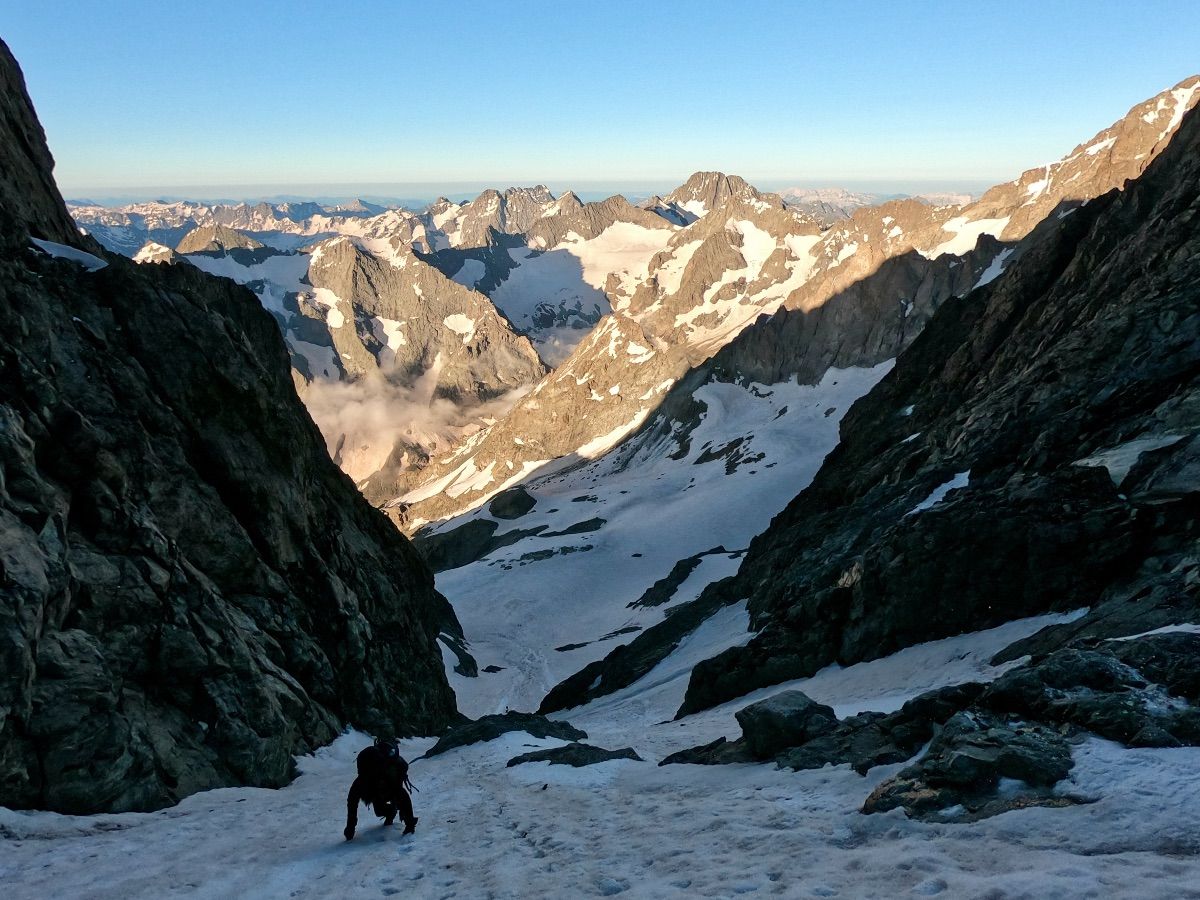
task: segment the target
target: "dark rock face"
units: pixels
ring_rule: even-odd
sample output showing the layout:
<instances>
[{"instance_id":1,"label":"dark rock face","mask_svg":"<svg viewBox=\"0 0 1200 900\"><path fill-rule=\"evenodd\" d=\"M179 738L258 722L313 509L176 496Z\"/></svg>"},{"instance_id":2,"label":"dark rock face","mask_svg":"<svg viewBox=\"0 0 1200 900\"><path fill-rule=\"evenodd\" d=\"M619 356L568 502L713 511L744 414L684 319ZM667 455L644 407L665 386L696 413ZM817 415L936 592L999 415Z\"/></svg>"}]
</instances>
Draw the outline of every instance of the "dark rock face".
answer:
<instances>
[{"instance_id":1,"label":"dark rock face","mask_svg":"<svg viewBox=\"0 0 1200 900\"><path fill-rule=\"evenodd\" d=\"M535 762L547 762L553 765L568 765L577 768L617 759L643 760L631 747L618 750L609 750L581 743L572 743L562 747L543 750L520 755L509 760L506 767Z\"/></svg>"},{"instance_id":2,"label":"dark rock face","mask_svg":"<svg viewBox=\"0 0 1200 900\"><path fill-rule=\"evenodd\" d=\"M517 712L484 716L477 720L453 727L429 750L423 755L426 759L466 745L494 740L504 734L515 731L523 731L537 738L554 738L571 741L579 741L587 738L587 734L565 722L550 720L541 715Z\"/></svg>"},{"instance_id":3,"label":"dark rock face","mask_svg":"<svg viewBox=\"0 0 1200 900\"><path fill-rule=\"evenodd\" d=\"M706 367L717 380L740 380L770 384L794 378L805 384L817 383L830 367L869 366L894 357L909 346L943 302L969 292L982 273L1005 246L986 234L976 248L960 257L943 257L931 260L914 251L884 260L873 273L846 286L827 302L810 309L784 308L756 323L719 351ZM897 298L906 298L907 304L897 303Z\"/></svg>"},{"instance_id":4,"label":"dark rock face","mask_svg":"<svg viewBox=\"0 0 1200 900\"><path fill-rule=\"evenodd\" d=\"M295 394L279 329L248 291L185 266L141 266L114 256L100 272L29 251L30 232L94 249L75 233L50 178L48 154L24 92L5 91L0 147L6 161L0 204L0 805L75 813L156 809L198 790L238 784L278 787L293 776L292 756L331 740L345 724L408 735L440 730L456 715L434 636L459 627L417 554L328 459L320 436ZM21 84L6 48L0 58L0 80Z\"/></svg>"},{"instance_id":5,"label":"dark rock face","mask_svg":"<svg viewBox=\"0 0 1200 900\"><path fill-rule=\"evenodd\" d=\"M773 683L809 675L834 660L846 664L888 654L905 646L1033 614L1089 606L1094 612L1036 649L1047 651L1079 634L1101 637L1132 633L1196 615L1198 476L1195 442L1200 423L1200 117L1191 112L1171 143L1136 182L1043 224L1040 235L999 279L941 307L884 380L850 410L842 424L842 440L811 484L753 542L731 592L748 598L754 639L695 668L680 715L705 708ZM923 511L917 508L938 486L970 473L966 485Z\"/></svg>"},{"instance_id":6,"label":"dark rock face","mask_svg":"<svg viewBox=\"0 0 1200 900\"><path fill-rule=\"evenodd\" d=\"M536 499L522 487L516 487L500 493L489 503L489 511L493 517L508 520L519 518L532 510L536 504Z\"/></svg>"},{"instance_id":7,"label":"dark rock face","mask_svg":"<svg viewBox=\"0 0 1200 900\"><path fill-rule=\"evenodd\" d=\"M680 587L700 564L705 556L728 553L722 545L677 561L668 574L648 587L638 599L628 604L629 608L659 606L670 601Z\"/></svg>"},{"instance_id":8,"label":"dark rock face","mask_svg":"<svg viewBox=\"0 0 1200 900\"><path fill-rule=\"evenodd\" d=\"M414 545L434 572L441 572L467 565L485 557L494 551L516 543L526 537L542 534L548 526L543 525L528 529L513 529L496 535L500 523L484 519L476 519L445 532L431 534L419 533L413 538Z\"/></svg>"},{"instance_id":9,"label":"dark rock face","mask_svg":"<svg viewBox=\"0 0 1200 900\"><path fill-rule=\"evenodd\" d=\"M881 785L867 798L862 812L873 813L902 807L911 815L918 817L959 806L971 813L993 814L1018 805L1028 806L1054 797L1047 790L1067 775L1073 765L1069 744L1061 734L1042 725L1005 722L994 717L960 713L948 721L922 760ZM1033 788L1033 792L1023 791L1018 802L1012 797L1007 803L996 796L1001 778L1019 781Z\"/></svg>"},{"instance_id":10,"label":"dark rock face","mask_svg":"<svg viewBox=\"0 0 1200 900\"><path fill-rule=\"evenodd\" d=\"M698 599L669 608L665 619L642 632L628 644L619 645L601 659L592 662L551 689L539 706L539 713L549 713L582 705L597 697L606 695L632 684L645 675L676 649L682 641L707 619L736 598L715 589L709 589ZM730 581L726 579L713 587Z\"/></svg>"},{"instance_id":11,"label":"dark rock face","mask_svg":"<svg viewBox=\"0 0 1200 900\"><path fill-rule=\"evenodd\" d=\"M783 749L801 744L832 731L839 724L836 715L831 707L816 702L800 691L793 690L780 693L739 710L735 716L743 731L744 738L751 753L758 759L770 758Z\"/></svg>"},{"instance_id":12,"label":"dark rock face","mask_svg":"<svg viewBox=\"0 0 1200 900\"><path fill-rule=\"evenodd\" d=\"M0 170L0 204L11 219L23 223L32 236L61 243L76 245L95 253L95 247L90 240L84 241L59 196L52 175L54 162L47 146L43 129L34 114L21 71L6 44L0 41L0 132L4 137Z\"/></svg>"}]
</instances>

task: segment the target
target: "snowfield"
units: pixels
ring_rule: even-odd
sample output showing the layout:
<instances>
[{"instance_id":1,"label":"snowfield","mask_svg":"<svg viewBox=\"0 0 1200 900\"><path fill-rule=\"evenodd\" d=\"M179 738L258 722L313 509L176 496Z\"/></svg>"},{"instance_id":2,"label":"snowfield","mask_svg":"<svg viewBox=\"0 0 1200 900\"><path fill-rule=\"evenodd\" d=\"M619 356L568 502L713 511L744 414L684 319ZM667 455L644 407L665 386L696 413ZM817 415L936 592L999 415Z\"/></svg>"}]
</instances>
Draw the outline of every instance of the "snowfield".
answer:
<instances>
[{"instance_id":1,"label":"snowfield","mask_svg":"<svg viewBox=\"0 0 1200 900\"><path fill-rule=\"evenodd\" d=\"M582 769L538 763L506 768L505 761L530 749L562 744L517 733L412 764L418 832L407 838L364 815L355 841L343 842L344 797L354 772L354 756L370 739L354 732L299 762L301 776L284 790L227 789L198 794L161 813L77 817L0 810L0 875L9 898L323 897L519 898L620 896L658 898L761 896L796 897L1183 898L1200 896L1200 748L1131 750L1094 738L1075 748L1076 766L1059 790L1096 799L1087 805L1018 810L970 825L915 823L899 811L866 817L857 810L869 791L901 766L880 767L861 778L844 765L793 774L764 765L657 767L664 754L729 732L734 704L676 722L646 723L671 704L649 701L650 716L628 715L640 694L634 695L575 711L570 719L604 747L632 746L646 761L614 761ZM888 658L813 676L814 695L844 710L871 707L869 685L894 694L916 693L932 684L930 666L953 662L952 679L993 677L985 657L1046 621L1031 620L911 649ZM412 760L433 743L430 738L405 741L404 752Z\"/></svg>"},{"instance_id":2,"label":"snowfield","mask_svg":"<svg viewBox=\"0 0 1200 900\"><path fill-rule=\"evenodd\" d=\"M696 598L709 583L735 573L747 545L813 476L838 439L838 424L849 407L892 368L890 360L870 369L830 370L818 385L704 385L694 395L707 406L702 420L690 437L690 449L679 458L670 458L679 445L673 440L645 446L638 440L583 467L524 480L523 486L536 500L535 508L518 519L501 522L496 534L545 526L546 537L531 535L468 565L438 573L437 586L451 601L480 667L500 665L505 671L467 680L451 674L461 710L471 717L512 709L533 710L553 686L628 639L629 632L657 624L670 606ZM667 576L678 561L707 553L664 605L629 608L653 583ZM486 505L436 527L440 534L474 520L493 520ZM750 638L745 622L726 633L728 642L743 643Z\"/></svg>"}]
</instances>

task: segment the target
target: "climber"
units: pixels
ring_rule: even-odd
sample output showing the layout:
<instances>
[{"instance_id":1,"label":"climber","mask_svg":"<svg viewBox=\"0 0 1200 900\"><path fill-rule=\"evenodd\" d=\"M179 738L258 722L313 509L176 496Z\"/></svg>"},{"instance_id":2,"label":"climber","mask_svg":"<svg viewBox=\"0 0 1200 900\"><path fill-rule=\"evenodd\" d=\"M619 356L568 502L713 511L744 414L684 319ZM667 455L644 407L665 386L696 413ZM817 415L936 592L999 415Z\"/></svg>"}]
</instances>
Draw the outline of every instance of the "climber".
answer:
<instances>
[{"instance_id":1,"label":"climber","mask_svg":"<svg viewBox=\"0 0 1200 900\"><path fill-rule=\"evenodd\" d=\"M358 803L364 803L383 819L383 826L390 826L398 814L405 824L403 834L413 834L418 820L414 815L409 789L411 785L408 779L408 763L400 754L395 740L378 738L373 745L361 751L357 758L358 775L351 786L347 799L347 822L344 832L345 840L352 840L356 831Z\"/></svg>"}]
</instances>

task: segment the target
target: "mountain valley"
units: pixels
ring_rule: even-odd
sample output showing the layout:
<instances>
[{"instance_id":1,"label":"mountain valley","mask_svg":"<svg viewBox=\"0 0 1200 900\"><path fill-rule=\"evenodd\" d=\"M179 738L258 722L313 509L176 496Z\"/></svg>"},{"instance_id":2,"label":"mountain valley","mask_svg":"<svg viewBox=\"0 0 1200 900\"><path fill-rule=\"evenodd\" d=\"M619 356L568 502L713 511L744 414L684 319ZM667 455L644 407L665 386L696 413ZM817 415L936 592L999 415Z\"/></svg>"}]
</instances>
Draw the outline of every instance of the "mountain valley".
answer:
<instances>
[{"instance_id":1,"label":"mountain valley","mask_svg":"<svg viewBox=\"0 0 1200 900\"><path fill-rule=\"evenodd\" d=\"M1200 75L1160 92L1061 156L979 194L897 198L830 188L764 192L737 175L701 170L661 197L589 201L536 184L413 209L374 203L64 203L52 177L53 162L15 59L0 43L0 293L0 586L0 653L10 674L0 683L0 871L20 896L266 895L573 896L1191 896L1200 867L1200 542ZM355 755L378 733L396 736L421 788L417 838L370 829L343 845L338 822Z\"/></svg>"}]
</instances>

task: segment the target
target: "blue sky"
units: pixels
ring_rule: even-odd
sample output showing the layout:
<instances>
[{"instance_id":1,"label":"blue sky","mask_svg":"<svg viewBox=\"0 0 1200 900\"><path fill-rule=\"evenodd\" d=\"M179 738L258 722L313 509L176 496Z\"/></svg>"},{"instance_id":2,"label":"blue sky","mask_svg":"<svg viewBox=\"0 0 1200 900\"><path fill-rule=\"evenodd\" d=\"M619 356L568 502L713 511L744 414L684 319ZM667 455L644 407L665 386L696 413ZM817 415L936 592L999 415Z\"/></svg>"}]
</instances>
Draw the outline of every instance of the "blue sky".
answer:
<instances>
[{"instance_id":1,"label":"blue sky","mask_svg":"<svg viewBox=\"0 0 1200 900\"><path fill-rule=\"evenodd\" d=\"M0 32L20 62L58 164L55 174L66 193L179 186L310 186L396 182L674 185L698 168L735 172L767 187L801 184L982 186L1062 155L1137 103L1200 69L1200 8L1193 0L1150 2L782 2L409 3L405 2L73 2L0 0Z\"/></svg>"}]
</instances>

